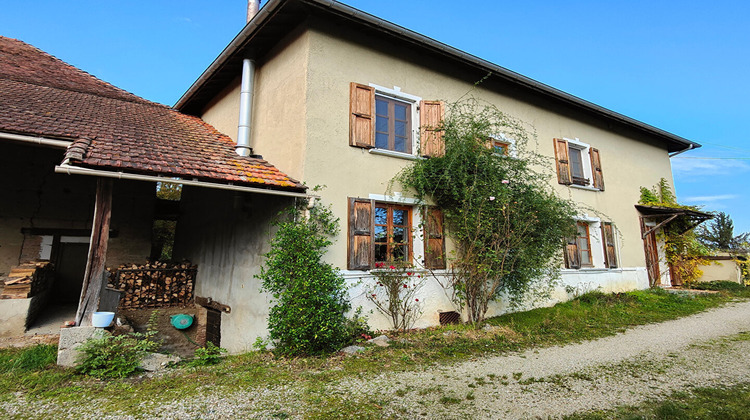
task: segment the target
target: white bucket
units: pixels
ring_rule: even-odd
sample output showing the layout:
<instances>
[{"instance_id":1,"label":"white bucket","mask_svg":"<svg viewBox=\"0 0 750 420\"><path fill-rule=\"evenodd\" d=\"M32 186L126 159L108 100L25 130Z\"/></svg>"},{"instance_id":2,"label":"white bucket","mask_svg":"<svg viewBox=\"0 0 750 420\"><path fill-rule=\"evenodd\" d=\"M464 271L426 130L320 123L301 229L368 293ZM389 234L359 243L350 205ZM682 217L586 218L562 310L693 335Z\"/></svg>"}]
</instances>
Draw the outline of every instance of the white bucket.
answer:
<instances>
[{"instance_id":1,"label":"white bucket","mask_svg":"<svg viewBox=\"0 0 750 420\"><path fill-rule=\"evenodd\" d=\"M105 328L109 326L112 322L115 314L114 312L94 312L92 315L92 324L94 327Z\"/></svg>"}]
</instances>

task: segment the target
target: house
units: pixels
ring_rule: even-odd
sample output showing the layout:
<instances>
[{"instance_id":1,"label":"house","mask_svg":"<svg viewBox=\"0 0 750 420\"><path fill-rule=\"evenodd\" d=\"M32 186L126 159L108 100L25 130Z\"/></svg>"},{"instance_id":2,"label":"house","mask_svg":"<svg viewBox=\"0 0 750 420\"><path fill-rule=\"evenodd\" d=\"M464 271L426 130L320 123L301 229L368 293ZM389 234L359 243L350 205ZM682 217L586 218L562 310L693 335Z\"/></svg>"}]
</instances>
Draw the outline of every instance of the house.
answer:
<instances>
[{"instance_id":1,"label":"house","mask_svg":"<svg viewBox=\"0 0 750 420\"><path fill-rule=\"evenodd\" d=\"M330 206L342 222L342 233L325 257L341 270L352 286L352 303L368 308L360 284L372 281L371 268L397 245L416 260L425 255L425 246L416 228L421 220L409 191L387 191L390 179L413 160L440 152L439 135L422 130L439 122L445 103L455 101L471 91L474 96L535 127L539 151L554 161L557 178L552 181L558 193L581 204L576 236L565 247L567 265L562 274L563 284L582 292L598 288L612 292L670 283L656 232L672 217L650 209L636 210L640 186L652 186L662 178L672 181L670 156L701 145L596 105L336 1L322 0L269 0L174 106L177 110L200 118L274 163L284 172L308 185L325 185L318 202ZM251 233L238 230L217 234L224 212L186 194L183 200L184 216L179 220L178 235L184 235L174 251L202 266L197 293L231 304L257 299L259 284L253 277L260 267L216 265L214 252L191 244L222 243L240 253L248 250L233 248ZM222 330L234 335L221 343L232 351L247 349L256 336L264 335L267 306L255 305L222 317ZM438 325L440 312L453 309L439 285L430 283L424 288L425 313L416 326ZM180 228L199 225L197 214L209 215L214 224L181 232ZM559 287L548 303L570 298L564 287ZM370 319L373 328L386 328L389 324L374 313ZM490 309L490 316L507 310L504 302ZM498 148L512 147L512 139L499 141ZM379 231L412 233L408 235L377 235Z\"/></svg>"},{"instance_id":2,"label":"house","mask_svg":"<svg viewBox=\"0 0 750 420\"><path fill-rule=\"evenodd\" d=\"M262 159L238 156L234 150L234 142L200 119L143 99L100 80L19 40L0 37L0 193L0 279L6 278L0 285L0 336L21 334L41 311L62 306L78 307L78 321L85 324L90 313L98 308L100 297L93 287L85 288L92 282L101 284L105 266L116 267L122 263L141 264L151 257L153 222L176 212L156 197L156 183L179 181L192 196L229 209L242 208L249 200L259 205L252 216L257 220L272 216L296 197L306 197L305 187ZM246 216L240 211L229 219L236 221ZM50 262L55 274L49 275Z\"/></svg>"}]
</instances>

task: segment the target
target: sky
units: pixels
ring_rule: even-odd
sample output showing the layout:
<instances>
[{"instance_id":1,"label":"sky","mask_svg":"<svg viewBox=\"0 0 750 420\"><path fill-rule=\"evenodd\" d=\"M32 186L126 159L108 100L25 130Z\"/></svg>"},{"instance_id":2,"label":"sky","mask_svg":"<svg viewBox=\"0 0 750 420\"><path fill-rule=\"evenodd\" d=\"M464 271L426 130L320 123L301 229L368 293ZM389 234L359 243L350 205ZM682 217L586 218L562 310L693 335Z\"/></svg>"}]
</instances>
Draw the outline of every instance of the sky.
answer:
<instances>
[{"instance_id":1,"label":"sky","mask_svg":"<svg viewBox=\"0 0 750 420\"><path fill-rule=\"evenodd\" d=\"M387 0L343 0L347 4L594 103L702 144L702 148L681 154L671 160L679 203L700 206L706 211L725 211L735 222L735 234L750 232L750 196L746 192L750 178L750 150L746 132L750 117L750 1L591 1ZM0 35L20 39L121 88L156 102L173 105L245 25L246 0L137 0L125 1L103 0L0 0Z\"/></svg>"}]
</instances>

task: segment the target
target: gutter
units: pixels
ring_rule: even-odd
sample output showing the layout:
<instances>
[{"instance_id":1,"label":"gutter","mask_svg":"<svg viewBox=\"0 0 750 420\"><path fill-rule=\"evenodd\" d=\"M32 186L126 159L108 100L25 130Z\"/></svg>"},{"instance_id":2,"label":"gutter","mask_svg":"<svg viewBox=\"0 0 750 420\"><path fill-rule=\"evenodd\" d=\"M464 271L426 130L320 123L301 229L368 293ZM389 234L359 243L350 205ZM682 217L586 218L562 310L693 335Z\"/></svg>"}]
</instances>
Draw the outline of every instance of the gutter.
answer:
<instances>
[{"instance_id":1,"label":"gutter","mask_svg":"<svg viewBox=\"0 0 750 420\"><path fill-rule=\"evenodd\" d=\"M74 175L84 175L109 178L141 181L177 184L216 189L228 190L261 194L300 198L308 198L312 197L306 193L302 193L237 185L214 183L202 181L179 179L170 178L159 176L144 175L121 172L115 172L77 167L64 163L55 167L55 173Z\"/></svg>"},{"instance_id":2,"label":"gutter","mask_svg":"<svg viewBox=\"0 0 750 420\"><path fill-rule=\"evenodd\" d=\"M46 137L30 136L0 132L0 139L8 140L45 146L67 149L72 143L72 141L61 140L45 138Z\"/></svg>"},{"instance_id":3,"label":"gutter","mask_svg":"<svg viewBox=\"0 0 750 420\"><path fill-rule=\"evenodd\" d=\"M669 154L670 159L671 158L688 151L693 149L695 145L691 144L688 147L682 150Z\"/></svg>"}]
</instances>

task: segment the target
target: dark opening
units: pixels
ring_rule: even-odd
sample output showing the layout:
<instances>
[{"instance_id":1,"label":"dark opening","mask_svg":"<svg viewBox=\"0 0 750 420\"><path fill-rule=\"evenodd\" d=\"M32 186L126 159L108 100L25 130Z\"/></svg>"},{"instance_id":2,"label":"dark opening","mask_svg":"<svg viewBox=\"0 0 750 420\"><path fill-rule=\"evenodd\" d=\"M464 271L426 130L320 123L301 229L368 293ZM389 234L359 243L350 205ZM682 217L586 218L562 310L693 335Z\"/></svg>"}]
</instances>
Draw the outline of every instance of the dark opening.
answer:
<instances>
[{"instance_id":1,"label":"dark opening","mask_svg":"<svg viewBox=\"0 0 750 420\"><path fill-rule=\"evenodd\" d=\"M221 312L217 310L209 308L207 308L206 335L206 341L212 343L217 346L220 346L221 338Z\"/></svg>"},{"instance_id":2,"label":"dark opening","mask_svg":"<svg viewBox=\"0 0 750 420\"><path fill-rule=\"evenodd\" d=\"M459 324L460 322L460 314L455 311L450 311L446 312L439 312L439 319L440 325Z\"/></svg>"}]
</instances>

